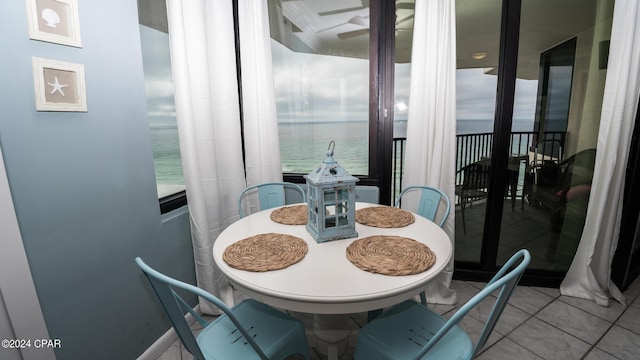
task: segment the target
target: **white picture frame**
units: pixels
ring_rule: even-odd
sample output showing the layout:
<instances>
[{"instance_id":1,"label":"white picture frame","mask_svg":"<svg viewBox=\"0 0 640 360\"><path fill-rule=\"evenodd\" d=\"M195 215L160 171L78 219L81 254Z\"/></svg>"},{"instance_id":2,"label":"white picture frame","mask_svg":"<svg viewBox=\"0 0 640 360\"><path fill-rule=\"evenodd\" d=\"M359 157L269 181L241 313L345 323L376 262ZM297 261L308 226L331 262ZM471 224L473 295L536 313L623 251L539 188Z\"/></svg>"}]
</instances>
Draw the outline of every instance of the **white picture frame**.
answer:
<instances>
[{"instance_id":1,"label":"white picture frame","mask_svg":"<svg viewBox=\"0 0 640 360\"><path fill-rule=\"evenodd\" d=\"M82 47L80 33L78 6L77 0L26 0L30 38L36 40L77 47Z\"/></svg>"},{"instance_id":2,"label":"white picture frame","mask_svg":"<svg viewBox=\"0 0 640 360\"><path fill-rule=\"evenodd\" d=\"M86 91L84 65L34 57L32 59L33 64L34 84L36 107L36 111L52 111L83 112L87 111Z\"/></svg>"}]
</instances>

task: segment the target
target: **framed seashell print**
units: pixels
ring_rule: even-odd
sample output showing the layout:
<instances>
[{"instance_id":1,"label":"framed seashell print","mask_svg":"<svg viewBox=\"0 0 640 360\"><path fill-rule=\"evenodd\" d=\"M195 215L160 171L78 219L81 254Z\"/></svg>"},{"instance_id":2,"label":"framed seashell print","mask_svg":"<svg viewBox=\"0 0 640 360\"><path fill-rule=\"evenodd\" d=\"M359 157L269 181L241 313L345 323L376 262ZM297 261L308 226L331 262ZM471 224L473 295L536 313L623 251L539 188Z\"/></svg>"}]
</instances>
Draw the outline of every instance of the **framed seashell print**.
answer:
<instances>
[{"instance_id":1,"label":"framed seashell print","mask_svg":"<svg viewBox=\"0 0 640 360\"><path fill-rule=\"evenodd\" d=\"M78 4L77 0L26 0L26 6L28 18L30 39L77 47L82 47L81 42L79 24Z\"/></svg>"}]
</instances>

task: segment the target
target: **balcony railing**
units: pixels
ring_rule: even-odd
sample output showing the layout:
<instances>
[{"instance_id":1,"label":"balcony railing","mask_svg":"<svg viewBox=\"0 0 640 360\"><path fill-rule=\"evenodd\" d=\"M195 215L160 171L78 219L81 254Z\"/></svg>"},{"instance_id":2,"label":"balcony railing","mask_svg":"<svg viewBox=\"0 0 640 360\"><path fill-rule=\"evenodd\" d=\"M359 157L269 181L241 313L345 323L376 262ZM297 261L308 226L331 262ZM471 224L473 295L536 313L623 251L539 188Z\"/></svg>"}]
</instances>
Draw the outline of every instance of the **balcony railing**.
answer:
<instances>
[{"instance_id":1,"label":"balcony railing","mask_svg":"<svg viewBox=\"0 0 640 360\"><path fill-rule=\"evenodd\" d=\"M539 156L549 156L561 160L563 153L562 149L565 139L565 132L545 132L541 135L537 132L511 132L510 151L512 156L520 156L527 155L531 157L535 154ZM459 170L468 164L476 162L486 157L491 157L493 142L493 133L478 133L456 135L456 184L460 184L462 180ZM405 164L406 138L394 138L393 170L392 179L392 204L394 204L397 196L403 187L403 174L407 164ZM523 163L521 173L525 171Z\"/></svg>"}]
</instances>

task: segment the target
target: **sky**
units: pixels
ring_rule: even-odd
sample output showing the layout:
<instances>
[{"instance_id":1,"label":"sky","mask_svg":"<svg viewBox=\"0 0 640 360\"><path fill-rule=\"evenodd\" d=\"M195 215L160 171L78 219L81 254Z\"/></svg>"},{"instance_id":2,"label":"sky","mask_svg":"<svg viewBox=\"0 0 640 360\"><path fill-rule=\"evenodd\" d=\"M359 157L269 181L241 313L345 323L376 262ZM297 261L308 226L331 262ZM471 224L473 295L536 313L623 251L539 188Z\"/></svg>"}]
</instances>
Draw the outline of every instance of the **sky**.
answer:
<instances>
[{"instance_id":1,"label":"sky","mask_svg":"<svg viewBox=\"0 0 640 360\"><path fill-rule=\"evenodd\" d=\"M276 42L272 40L272 51L274 80L278 118L280 122L299 121L332 121L355 120L367 121L369 112L368 107L368 61L352 58L293 52Z\"/></svg>"},{"instance_id":2,"label":"sky","mask_svg":"<svg viewBox=\"0 0 640 360\"><path fill-rule=\"evenodd\" d=\"M143 63L148 110L150 125L153 127L176 126L175 107L170 57L168 34L142 25L140 25Z\"/></svg>"},{"instance_id":3,"label":"sky","mask_svg":"<svg viewBox=\"0 0 640 360\"><path fill-rule=\"evenodd\" d=\"M272 47L276 97L279 121L294 121L361 120L366 121L368 117L368 60L293 52L274 41ZM497 80L497 76L484 74L484 69L458 69L456 75L457 118L469 120L485 120L494 119ZM537 80L528 80L518 79L516 83L516 94L514 106L514 120L525 120L533 123L537 93ZM410 75L411 71L411 64L397 64L395 74L395 115L397 120L407 120L406 108L409 104Z\"/></svg>"},{"instance_id":4,"label":"sky","mask_svg":"<svg viewBox=\"0 0 640 360\"><path fill-rule=\"evenodd\" d=\"M274 82L279 122L334 121L355 120L368 121L368 61L354 58L296 53L273 41L272 50ZM149 118L152 127L175 126L175 108L170 63L168 34L140 25ZM468 120L489 120L494 118L497 76L484 74L484 69L459 69L456 74L457 92L457 118ZM533 123L537 91L537 80L524 80L518 79L516 83L516 94L514 106L514 120ZM397 64L395 76L395 119L406 120L409 101L411 64Z\"/></svg>"}]
</instances>

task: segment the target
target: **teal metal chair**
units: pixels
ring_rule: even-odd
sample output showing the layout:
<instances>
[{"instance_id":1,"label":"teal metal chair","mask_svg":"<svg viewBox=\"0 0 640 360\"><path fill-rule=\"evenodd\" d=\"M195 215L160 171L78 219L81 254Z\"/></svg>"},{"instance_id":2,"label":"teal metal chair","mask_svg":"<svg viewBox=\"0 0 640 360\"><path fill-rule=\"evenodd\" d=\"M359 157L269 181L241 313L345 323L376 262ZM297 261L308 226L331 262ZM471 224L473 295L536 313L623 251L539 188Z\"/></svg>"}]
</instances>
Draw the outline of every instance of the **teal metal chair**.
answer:
<instances>
[{"instance_id":1,"label":"teal metal chair","mask_svg":"<svg viewBox=\"0 0 640 360\"><path fill-rule=\"evenodd\" d=\"M402 198L412 193L420 193L420 196L417 209L414 212L426 218L442 227L449 215L451 206L448 196L442 191L436 188L427 186L411 186L404 189L399 195L395 205L396 207L400 207ZM441 205L445 206L445 207L440 220L436 222L436 216ZM419 294L423 305L427 306L426 295L424 291Z\"/></svg>"},{"instance_id":2,"label":"teal metal chair","mask_svg":"<svg viewBox=\"0 0 640 360\"><path fill-rule=\"evenodd\" d=\"M420 192L420 197L417 210L414 212L436 223L441 227L442 227L449 215L451 206L450 201L447 195L437 188L426 186L409 186L400 193L397 199L395 206L399 208L403 197L407 196L410 192ZM440 220L436 222L436 218L438 210L442 203L446 207Z\"/></svg>"},{"instance_id":3,"label":"teal metal chair","mask_svg":"<svg viewBox=\"0 0 640 360\"><path fill-rule=\"evenodd\" d=\"M530 253L524 249L514 254L480 292L460 308L451 318L447 319L419 304L410 300L395 306L362 328L359 334L354 359L375 359L379 360L412 359L471 359L477 355L487 341L522 275L530 261ZM487 318L480 336L474 344L468 335L458 324L472 309L485 299L495 299L492 311ZM499 291L496 298L489 295Z\"/></svg>"},{"instance_id":4,"label":"teal metal chair","mask_svg":"<svg viewBox=\"0 0 640 360\"><path fill-rule=\"evenodd\" d=\"M215 359L310 359L309 349L303 324L284 313L252 299L247 299L230 308L220 300L209 293L195 286L181 282L156 271L144 263L138 256L135 261L146 276L165 310L177 334L187 350L198 360ZM197 314L177 293L178 289L192 293L210 302L222 310L223 314L210 323ZM197 337L194 336L184 316L185 310L195 317L204 327Z\"/></svg>"},{"instance_id":5,"label":"teal metal chair","mask_svg":"<svg viewBox=\"0 0 640 360\"><path fill-rule=\"evenodd\" d=\"M240 194L238 200L238 207L241 219L246 215L242 205L244 198L253 191L257 191L260 203L260 210L263 210L285 205L285 188L289 188L300 194L302 198L301 202L306 203L306 195L305 191L301 186L294 183L286 182L269 182L246 187Z\"/></svg>"}]
</instances>

